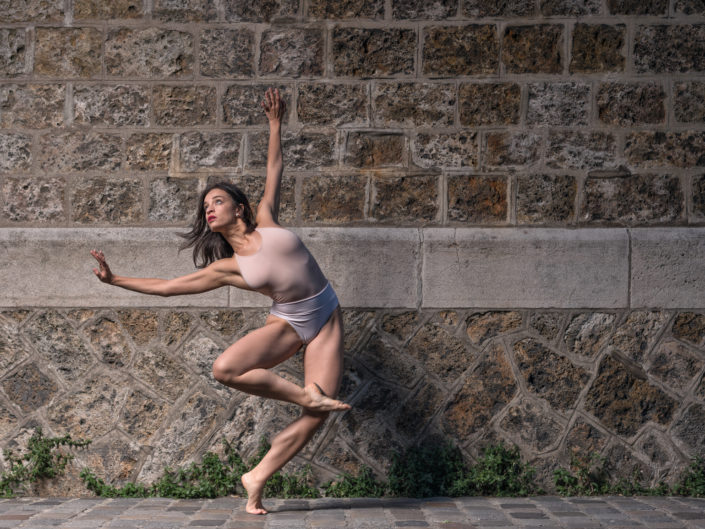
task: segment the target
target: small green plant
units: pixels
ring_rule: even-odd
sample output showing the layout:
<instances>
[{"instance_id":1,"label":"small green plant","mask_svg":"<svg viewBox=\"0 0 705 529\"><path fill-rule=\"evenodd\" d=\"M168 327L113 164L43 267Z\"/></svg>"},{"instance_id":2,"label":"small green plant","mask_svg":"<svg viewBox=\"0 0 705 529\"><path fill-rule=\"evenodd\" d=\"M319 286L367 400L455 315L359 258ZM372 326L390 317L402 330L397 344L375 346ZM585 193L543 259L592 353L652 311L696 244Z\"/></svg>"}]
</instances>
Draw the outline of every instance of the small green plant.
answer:
<instances>
[{"instance_id":1,"label":"small green plant","mask_svg":"<svg viewBox=\"0 0 705 529\"><path fill-rule=\"evenodd\" d=\"M681 475L679 483L673 487L673 493L679 495L701 497L705 496L705 459L701 457L697 457L692 460L690 465Z\"/></svg>"},{"instance_id":2,"label":"small green plant","mask_svg":"<svg viewBox=\"0 0 705 529\"><path fill-rule=\"evenodd\" d=\"M9 466L9 470L0 474L0 497L12 497L22 489L26 489L29 484L38 482L43 479L50 479L62 474L70 461L75 457L71 454L57 450L60 446L71 447L84 447L90 444L91 440L74 440L68 435L61 437L44 437L41 427L37 427L28 441L26 452L20 455L16 455L10 450L4 450L4 456Z\"/></svg>"},{"instance_id":3,"label":"small green plant","mask_svg":"<svg viewBox=\"0 0 705 529\"><path fill-rule=\"evenodd\" d=\"M575 453L571 457L570 469L561 468L554 470L554 481L558 494L568 496L608 494L610 489L609 477L605 469L605 458L594 452L587 457Z\"/></svg>"},{"instance_id":4,"label":"small green plant","mask_svg":"<svg viewBox=\"0 0 705 529\"><path fill-rule=\"evenodd\" d=\"M383 496L386 492L388 487L385 482L377 480L371 468L363 465L356 476L346 473L341 476L336 480L328 482L322 485L325 496L330 497L342 498L347 497L378 497Z\"/></svg>"}]
</instances>

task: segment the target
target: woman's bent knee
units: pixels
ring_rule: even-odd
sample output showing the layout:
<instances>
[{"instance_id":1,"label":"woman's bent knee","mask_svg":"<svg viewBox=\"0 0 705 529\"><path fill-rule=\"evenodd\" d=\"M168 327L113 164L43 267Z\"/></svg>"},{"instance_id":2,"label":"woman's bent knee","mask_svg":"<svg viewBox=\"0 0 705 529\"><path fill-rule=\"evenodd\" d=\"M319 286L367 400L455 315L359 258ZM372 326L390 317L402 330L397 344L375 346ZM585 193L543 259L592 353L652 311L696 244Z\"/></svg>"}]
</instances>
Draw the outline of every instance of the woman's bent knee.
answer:
<instances>
[{"instance_id":1,"label":"woman's bent knee","mask_svg":"<svg viewBox=\"0 0 705 529\"><path fill-rule=\"evenodd\" d=\"M233 383L237 377L243 374L231 366L220 356L213 364L212 369L212 373L215 380L224 384Z\"/></svg>"}]
</instances>

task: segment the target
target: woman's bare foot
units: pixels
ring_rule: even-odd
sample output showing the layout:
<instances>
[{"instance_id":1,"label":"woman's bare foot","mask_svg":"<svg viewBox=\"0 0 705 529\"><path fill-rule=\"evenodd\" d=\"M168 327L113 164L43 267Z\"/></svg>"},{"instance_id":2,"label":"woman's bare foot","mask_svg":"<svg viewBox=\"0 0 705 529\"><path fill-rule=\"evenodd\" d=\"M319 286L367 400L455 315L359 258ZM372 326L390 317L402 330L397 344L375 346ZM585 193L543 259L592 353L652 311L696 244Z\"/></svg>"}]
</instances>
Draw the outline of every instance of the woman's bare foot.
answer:
<instances>
[{"instance_id":1,"label":"woman's bare foot","mask_svg":"<svg viewBox=\"0 0 705 529\"><path fill-rule=\"evenodd\" d=\"M262 504L262 494L265 483L257 484L249 472L241 475L241 481L243 486L247 492L248 500L245 509L247 513L260 515L268 513Z\"/></svg>"},{"instance_id":2,"label":"woman's bare foot","mask_svg":"<svg viewBox=\"0 0 705 529\"><path fill-rule=\"evenodd\" d=\"M311 410L325 412L330 411L342 411L350 409L350 405L338 400L326 396L322 389L314 382L304 386L304 390L311 403L304 407Z\"/></svg>"}]
</instances>

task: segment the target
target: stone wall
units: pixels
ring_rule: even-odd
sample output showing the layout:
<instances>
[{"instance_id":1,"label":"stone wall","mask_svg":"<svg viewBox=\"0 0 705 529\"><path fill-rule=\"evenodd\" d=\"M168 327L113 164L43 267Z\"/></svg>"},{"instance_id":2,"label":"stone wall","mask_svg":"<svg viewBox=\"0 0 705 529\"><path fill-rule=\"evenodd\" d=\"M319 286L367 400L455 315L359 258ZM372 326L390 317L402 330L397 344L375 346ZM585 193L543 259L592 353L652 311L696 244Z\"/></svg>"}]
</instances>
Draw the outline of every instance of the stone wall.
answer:
<instances>
[{"instance_id":1,"label":"stone wall","mask_svg":"<svg viewBox=\"0 0 705 529\"><path fill-rule=\"evenodd\" d=\"M296 415L296 409L219 388L210 377L210 363L227 344L264 321L266 300L225 289L193 298L153 299L103 287L93 278L87 248L100 244L122 272L162 275L188 272L188 256L174 257L173 228L187 225L199 190L212 180L231 179L256 198L263 188L267 125L258 103L266 86L279 86L289 104L283 139L285 162L281 222L297 228L323 264L346 306L347 358L343 395L355 408L331 420L292 465L311 463L321 480L364 463L383 473L392 451L439 433L456 441L470 460L489 442L504 439L518 444L545 479L575 451L603 453L617 476L638 467L647 482L674 479L692 456L705 453L705 289L701 263L705 250L705 8L700 0L436 0L275 0L255 3L231 0L0 0L0 393L0 448L20 442L35 425L95 440L78 458L109 480L152 479L161 469L197 458L224 437L245 453ZM300 354L279 370L300 380ZM52 492L80 493L81 487L70 479Z\"/></svg>"}]
</instances>

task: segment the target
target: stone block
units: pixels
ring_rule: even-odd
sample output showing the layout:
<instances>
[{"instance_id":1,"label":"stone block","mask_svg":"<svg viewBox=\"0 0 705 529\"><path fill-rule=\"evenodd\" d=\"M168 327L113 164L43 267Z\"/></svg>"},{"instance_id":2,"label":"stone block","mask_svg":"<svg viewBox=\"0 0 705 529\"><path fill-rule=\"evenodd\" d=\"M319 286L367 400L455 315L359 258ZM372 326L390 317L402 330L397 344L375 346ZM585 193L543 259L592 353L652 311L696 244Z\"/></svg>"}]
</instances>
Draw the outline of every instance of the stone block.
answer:
<instances>
[{"instance_id":1,"label":"stone block","mask_svg":"<svg viewBox=\"0 0 705 529\"><path fill-rule=\"evenodd\" d=\"M700 345L705 335L705 315L695 312L688 311L678 313L672 324L671 333L675 338L688 342L695 345Z\"/></svg>"},{"instance_id":2,"label":"stone block","mask_svg":"<svg viewBox=\"0 0 705 529\"><path fill-rule=\"evenodd\" d=\"M60 388L56 382L45 374L35 363L28 363L23 366L13 374L2 381L2 387L8 399L14 403L23 413L30 414L49 403L58 392Z\"/></svg>"},{"instance_id":3,"label":"stone block","mask_svg":"<svg viewBox=\"0 0 705 529\"><path fill-rule=\"evenodd\" d=\"M554 445L560 438L564 426L544 409L528 400L522 400L519 404L509 407L506 413L499 423L502 429L507 432L514 441L529 447L535 452L542 452ZM544 519L546 515L540 515L540 519ZM518 518L518 512L513 515Z\"/></svg>"},{"instance_id":4,"label":"stone block","mask_svg":"<svg viewBox=\"0 0 705 529\"><path fill-rule=\"evenodd\" d=\"M498 125L519 124L520 112L521 89L518 83L468 83L460 85L458 97L459 114L460 124L464 126Z\"/></svg>"},{"instance_id":5,"label":"stone block","mask_svg":"<svg viewBox=\"0 0 705 529\"><path fill-rule=\"evenodd\" d=\"M644 363L647 353L651 350L659 336L661 331L670 315L660 311L650 311L636 310L629 313L625 321L619 324L604 350L608 353L618 353L623 357L631 360L641 367Z\"/></svg>"},{"instance_id":6,"label":"stone block","mask_svg":"<svg viewBox=\"0 0 705 529\"><path fill-rule=\"evenodd\" d=\"M418 438L419 433L433 418L445 399L445 393L435 384L427 383L420 388L417 393L407 400L399 411L395 424L399 431L410 439ZM404 525L398 522L397 526Z\"/></svg>"},{"instance_id":7,"label":"stone block","mask_svg":"<svg viewBox=\"0 0 705 529\"><path fill-rule=\"evenodd\" d=\"M429 76L438 76L449 77L484 74L497 74L499 70L499 41L495 25L484 25L448 26L431 26L424 29L423 55L423 74Z\"/></svg>"},{"instance_id":8,"label":"stone block","mask_svg":"<svg viewBox=\"0 0 705 529\"><path fill-rule=\"evenodd\" d=\"M484 347L488 342L496 337L508 332L512 332L520 328L522 324L522 317L521 312L515 311L487 311L483 312L476 312L469 315L465 322L465 332L475 346Z\"/></svg>"},{"instance_id":9,"label":"stone block","mask_svg":"<svg viewBox=\"0 0 705 529\"><path fill-rule=\"evenodd\" d=\"M549 131L547 148L545 157L547 166L553 168L562 168L583 170L607 167L614 167L616 163L616 140L613 134L606 132L551 131Z\"/></svg>"},{"instance_id":10,"label":"stone block","mask_svg":"<svg viewBox=\"0 0 705 529\"><path fill-rule=\"evenodd\" d=\"M705 14L705 2L702 0L675 0L674 7L674 11L679 14L684 14L688 15L695 14Z\"/></svg>"},{"instance_id":11,"label":"stone block","mask_svg":"<svg viewBox=\"0 0 705 529\"><path fill-rule=\"evenodd\" d=\"M705 256L705 231L700 228L669 228L655 229L638 228L631 230L632 244L631 307L658 307L663 309L702 306L705 301L703 290L697 287L705 280L705 274L700 264Z\"/></svg>"},{"instance_id":12,"label":"stone block","mask_svg":"<svg viewBox=\"0 0 705 529\"><path fill-rule=\"evenodd\" d=\"M463 4L462 12L464 16L469 18L484 17L531 17L537 15L537 9L536 2L532 0L466 0Z\"/></svg>"},{"instance_id":13,"label":"stone block","mask_svg":"<svg viewBox=\"0 0 705 529\"><path fill-rule=\"evenodd\" d=\"M0 23L31 22L62 22L64 19L64 8L65 4L63 0L24 0L20 1L12 0L0 0Z\"/></svg>"},{"instance_id":14,"label":"stone block","mask_svg":"<svg viewBox=\"0 0 705 529\"><path fill-rule=\"evenodd\" d=\"M377 123L382 126L398 126L409 127L418 126L437 127L450 126L454 124L456 97L455 86L451 84L417 83L381 82L374 85L372 91L372 95L374 107L372 113Z\"/></svg>"},{"instance_id":15,"label":"stone block","mask_svg":"<svg viewBox=\"0 0 705 529\"><path fill-rule=\"evenodd\" d=\"M128 179L114 180L101 177L82 179L75 186L71 195L71 201L73 209L71 217L74 221L82 223L108 223L121 224L138 222L143 220L142 203L142 183L138 180Z\"/></svg>"},{"instance_id":16,"label":"stone block","mask_svg":"<svg viewBox=\"0 0 705 529\"><path fill-rule=\"evenodd\" d=\"M556 83L537 83L529 84L527 123L531 125L562 126L580 126L588 124L590 105L590 85L586 83L570 82L560 82Z\"/></svg>"},{"instance_id":17,"label":"stone block","mask_svg":"<svg viewBox=\"0 0 705 529\"><path fill-rule=\"evenodd\" d=\"M607 0L608 12L612 14L625 15L663 15L667 14L668 6L668 0Z\"/></svg>"},{"instance_id":18,"label":"stone block","mask_svg":"<svg viewBox=\"0 0 705 529\"><path fill-rule=\"evenodd\" d=\"M156 124L164 126L181 126L214 125L216 120L216 88L211 86L186 86L156 85L153 92L153 107Z\"/></svg>"},{"instance_id":19,"label":"stone block","mask_svg":"<svg viewBox=\"0 0 705 529\"><path fill-rule=\"evenodd\" d=\"M405 351L425 368L425 372L436 377L446 386L452 386L460 378L477 356L467 343L451 334L445 327L434 321L427 323L421 327L405 347Z\"/></svg>"},{"instance_id":20,"label":"stone block","mask_svg":"<svg viewBox=\"0 0 705 529\"><path fill-rule=\"evenodd\" d=\"M47 172L78 172L90 170L97 170L112 171L120 168L122 153L122 140L118 135L76 130L62 133L46 133L39 137L39 162L42 169Z\"/></svg>"},{"instance_id":21,"label":"stone block","mask_svg":"<svg viewBox=\"0 0 705 529\"><path fill-rule=\"evenodd\" d=\"M630 133L625 140L625 157L631 165L639 167L646 167L663 166L688 168L701 166L705 165L705 132L696 131L663 132L645 131Z\"/></svg>"},{"instance_id":22,"label":"stone block","mask_svg":"<svg viewBox=\"0 0 705 529\"><path fill-rule=\"evenodd\" d=\"M238 0L222 0L223 5L225 20L229 22L269 22L278 19L290 19L300 14L298 0L271 0L264 2L257 2L251 3Z\"/></svg>"},{"instance_id":23,"label":"stone block","mask_svg":"<svg viewBox=\"0 0 705 529\"><path fill-rule=\"evenodd\" d=\"M483 165L490 167L521 167L534 165L540 161L543 140L540 135L529 132L490 132L485 135L482 143Z\"/></svg>"},{"instance_id":24,"label":"stone block","mask_svg":"<svg viewBox=\"0 0 705 529\"><path fill-rule=\"evenodd\" d=\"M400 352L382 339L376 332L370 338L357 354L356 358L368 369L378 375L384 380L408 388L413 388L422 377L424 373L421 367L406 355Z\"/></svg>"},{"instance_id":25,"label":"stone block","mask_svg":"<svg viewBox=\"0 0 705 529\"><path fill-rule=\"evenodd\" d=\"M123 333L117 319L112 316L103 315L88 324L84 331L88 337L101 362L111 367L120 369L131 363L132 351L127 341L126 337Z\"/></svg>"},{"instance_id":26,"label":"stone block","mask_svg":"<svg viewBox=\"0 0 705 529\"><path fill-rule=\"evenodd\" d=\"M363 168L399 167L405 164L406 140L404 135L396 133L374 132L361 132L349 132L347 136L346 149L344 163L349 166Z\"/></svg>"},{"instance_id":27,"label":"stone block","mask_svg":"<svg viewBox=\"0 0 705 529\"><path fill-rule=\"evenodd\" d=\"M673 105L674 116L677 121L685 123L705 123L705 82L691 81L693 82L674 82L673 93L674 100Z\"/></svg>"},{"instance_id":28,"label":"stone block","mask_svg":"<svg viewBox=\"0 0 705 529\"><path fill-rule=\"evenodd\" d=\"M596 307L626 307L628 293L629 247L627 234L624 230L584 229L578 230L547 228L518 229L496 228L457 228L453 230L425 227L423 247L422 307L469 307L502 308L506 307L563 308L591 306Z\"/></svg>"},{"instance_id":29,"label":"stone block","mask_svg":"<svg viewBox=\"0 0 705 529\"><path fill-rule=\"evenodd\" d=\"M28 177L15 177L9 176L4 178L2 185L2 192L5 198L3 209L4 217L13 222L54 222L66 220L66 213L64 209L64 201L66 184L63 178L44 177L40 178Z\"/></svg>"},{"instance_id":30,"label":"stone block","mask_svg":"<svg viewBox=\"0 0 705 529\"><path fill-rule=\"evenodd\" d=\"M451 221L481 224L499 224L507 222L507 176L461 175L448 175L448 220Z\"/></svg>"},{"instance_id":31,"label":"stone block","mask_svg":"<svg viewBox=\"0 0 705 529\"><path fill-rule=\"evenodd\" d=\"M224 29L207 29L203 31L200 38L199 59L200 75L208 77L231 79L244 78L251 78L254 74L254 32L246 28L241 28L236 30Z\"/></svg>"},{"instance_id":32,"label":"stone block","mask_svg":"<svg viewBox=\"0 0 705 529\"><path fill-rule=\"evenodd\" d=\"M300 83L298 87L298 92L296 110L299 122L306 124L338 126L343 125L365 125L369 123L367 86L359 84Z\"/></svg>"},{"instance_id":33,"label":"stone block","mask_svg":"<svg viewBox=\"0 0 705 529\"><path fill-rule=\"evenodd\" d=\"M264 76L289 77L304 77L321 76L324 72L324 36L320 28L289 28L267 29L262 33L260 46L259 73Z\"/></svg>"},{"instance_id":34,"label":"stone block","mask_svg":"<svg viewBox=\"0 0 705 529\"><path fill-rule=\"evenodd\" d=\"M150 88L142 85L79 85L74 87L74 123L87 124L98 126L149 126L149 110Z\"/></svg>"},{"instance_id":35,"label":"stone block","mask_svg":"<svg viewBox=\"0 0 705 529\"><path fill-rule=\"evenodd\" d=\"M693 214L697 217L705 217L705 174L692 176L692 202Z\"/></svg>"},{"instance_id":36,"label":"stone block","mask_svg":"<svg viewBox=\"0 0 705 529\"><path fill-rule=\"evenodd\" d=\"M184 23L211 22L217 20L218 16L216 2L215 0L154 0L152 17L161 21Z\"/></svg>"},{"instance_id":37,"label":"stone block","mask_svg":"<svg viewBox=\"0 0 705 529\"><path fill-rule=\"evenodd\" d=\"M235 169L239 166L240 147L242 142L242 135L238 133L218 132L191 132L180 135L180 168L184 171L215 170L221 171Z\"/></svg>"},{"instance_id":38,"label":"stone block","mask_svg":"<svg viewBox=\"0 0 705 529\"><path fill-rule=\"evenodd\" d=\"M266 125L268 121L260 103L264 98L265 91L272 85L264 84L258 85L232 85L227 88L222 98L223 120L226 125L233 126ZM276 86L282 98L291 106L293 99L293 88L283 85ZM283 120L285 126L289 120L289 112L286 113Z\"/></svg>"},{"instance_id":39,"label":"stone block","mask_svg":"<svg viewBox=\"0 0 705 529\"><path fill-rule=\"evenodd\" d=\"M25 128L39 128L58 127L64 124L64 103L66 89L64 85L56 84L8 84L0 86L0 125L4 128L20 127Z\"/></svg>"},{"instance_id":40,"label":"stone block","mask_svg":"<svg viewBox=\"0 0 705 529\"><path fill-rule=\"evenodd\" d=\"M316 19L349 19L353 18L384 19L384 0L347 0L343 1L335 0L311 0L308 4L308 17Z\"/></svg>"},{"instance_id":41,"label":"stone block","mask_svg":"<svg viewBox=\"0 0 705 529\"><path fill-rule=\"evenodd\" d=\"M705 71L705 24L692 24L690 25L658 25L638 26L635 35L633 56L635 69L638 73L674 73L701 72Z\"/></svg>"},{"instance_id":42,"label":"stone block","mask_svg":"<svg viewBox=\"0 0 705 529\"><path fill-rule=\"evenodd\" d=\"M152 310L136 309L124 309L116 311L119 320L123 328L129 335L135 345L140 346L146 345L158 337L158 313Z\"/></svg>"},{"instance_id":43,"label":"stone block","mask_svg":"<svg viewBox=\"0 0 705 529\"><path fill-rule=\"evenodd\" d=\"M683 396L694 379L701 370L704 363L698 354L679 342L672 340L665 340L652 352L648 373L656 377Z\"/></svg>"},{"instance_id":44,"label":"stone block","mask_svg":"<svg viewBox=\"0 0 705 529\"><path fill-rule=\"evenodd\" d=\"M519 174L517 180L516 203L516 218L518 224L532 224L569 223L573 220L577 190L576 178L570 175L540 174Z\"/></svg>"},{"instance_id":45,"label":"stone block","mask_svg":"<svg viewBox=\"0 0 705 529\"><path fill-rule=\"evenodd\" d=\"M613 26L605 24L587 24L579 23L573 29L571 59L569 67L570 73L587 73L620 72L624 71L625 63L624 46L626 39L626 27L623 23Z\"/></svg>"},{"instance_id":46,"label":"stone block","mask_svg":"<svg viewBox=\"0 0 705 529\"><path fill-rule=\"evenodd\" d=\"M504 30L502 52L502 59L508 73L563 73L563 47L564 31L562 25L539 24L541 25L517 26L509 26Z\"/></svg>"},{"instance_id":47,"label":"stone block","mask_svg":"<svg viewBox=\"0 0 705 529\"><path fill-rule=\"evenodd\" d=\"M173 138L173 134L161 133L139 133L130 135L126 141L126 168L133 170L148 170L165 171L170 167L172 154Z\"/></svg>"},{"instance_id":48,"label":"stone block","mask_svg":"<svg viewBox=\"0 0 705 529\"><path fill-rule=\"evenodd\" d=\"M168 406L165 402L153 398L139 389L135 389L128 395L118 423L125 431L139 442L147 442L164 421L169 410Z\"/></svg>"},{"instance_id":49,"label":"stone block","mask_svg":"<svg viewBox=\"0 0 705 529\"><path fill-rule=\"evenodd\" d=\"M143 0L114 0L110 2L105 2L101 0L74 0L73 7L73 17L75 20L98 19L105 20L142 18L145 14Z\"/></svg>"},{"instance_id":50,"label":"stone block","mask_svg":"<svg viewBox=\"0 0 705 529\"><path fill-rule=\"evenodd\" d=\"M336 154L336 137L331 134L308 132L285 132L282 136L282 150L286 154L284 158L285 168L305 170L337 165ZM268 140L269 132L250 134L248 141L248 149L246 167L250 168L265 167L267 158Z\"/></svg>"},{"instance_id":51,"label":"stone block","mask_svg":"<svg viewBox=\"0 0 705 529\"><path fill-rule=\"evenodd\" d=\"M194 52L193 35L187 32L150 27L145 29L127 28L112 29L108 31L105 43L105 66L108 76L127 78L180 78L193 75Z\"/></svg>"},{"instance_id":52,"label":"stone block","mask_svg":"<svg viewBox=\"0 0 705 529\"><path fill-rule=\"evenodd\" d=\"M99 30L92 28L48 28L40 27L35 30L34 72L39 75L53 77L71 77L88 78L95 77L101 74L101 52L103 36Z\"/></svg>"},{"instance_id":53,"label":"stone block","mask_svg":"<svg viewBox=\"0 0 705 529\"><path fill-rule=\"evenodd\" d=\"M391 5L393 18L399 20L419 19L424 20L442 20L448 18L455 18L458 13L458 0L439 0L432 2L421 0L393 0Z\"/></svg>"},{"instance_id":54,"label":"stone block","mask_svg":"<svg viewBox=\"0 0 705 529\"><path fill-rule=\"evenodd\" d=\"M573 16L596 15L601 13L602 9L602 2L599 0L541 0L540 5L540 11L545 16Z\"/></svg>"},{"instance_id":55,"label":"stone block","mask_svg":"<svg viewBox=\"0 0 705 529\"><path fill-rule=\"evenodd\" d=\"M147 218L151 221L164 222L182 222L192 220L197 210L197 203L199 195L199 181L195 178L175 178L168 177L150 181L150 198Z\"/></svg>"},{"instance_id":56,"label":"stone block","mask_svg":"<svg viewBox=\"0 0 705 529\"><path fill-rule=\"evenodd\" d=\"M529 328L534 330L545 340L550 343L556 339L560 331L563 321L563 314L559 312L545 311L541 311L539 312L533 312L529 318Z\"/></svg>"},{"instance_id":57,"label":"stone block","mask_svg":"<svg viewBox=\"0 0 705 529\"><path fill-rule=\"evenodd\" d=\"M372 182L372 194L370 216L379 222L387 222L397 224L414 224L434 222L437 218L439 210L438 195L438 177L434 175L422 175L420 176L411 176L391 177L375 176Z\"/></svg>"},{"instance_id":58,"label":"stone block","mask_svg":"<svg viewBox=\"0 0 705 529\"><path fill-rule=\"evenodd\" d=\"M232 395L232 389L215 380L213 376L213 364L223 351L223 346L216 342L205 333L201 332L190 337L183 345L180 351L180 358L184 359L187 366L190 367L202 384L209 387L223 399L227 401Z\"/></svg>"},{"instance_id":59,"label":"stone block","mask_svg":"<svg viewBox=\"0 0 705 529\"><path fill-rule=\"evenodd\" d=\"M593 453L600 453L607 443L607 438L605 434L589 423L582 417L578 416L566 439L566 446L572 454L582 456Z\"/></svg>"},{"instance_id":60,"label":"stone block","mask_svg":"<svg viewBox=\"0 0 705 529\"><path fill-rule=\"evenodd\" d=\"M705 428L702 427L705 423L705 406L699 403L694 403L689 405L683 414L674 424L672 432L674 437L686 448L686 452L692 457L698 456L703 457L705 454Z\"/></svg>"},{"instance_id":61,"label":"stone block","mask_svg":"<svg viewBox=\"0 0 705 529\"><path fill-rule=\"evenodd\" d=\"M107 301L112 307L149 306L227 306L227 288L185 298L178 296L166 298L155 296L148 296L109 286L98 281L91 270L96 264L89 251L96 248L103 250L114 273L135 277L174 277L193 272L194 268L189 251L178 253L177 249L183 240L176 235L179 230L136 228L127 229L105 228L90 230L83 228L47 228L40 230L32 228L6 228L0 231L0 250L3 256L3 272L0 281L5 306L105 307ZM174 323L179 333L188 332L189 326L182 318ZM175 333L168 322L164 322L162 334L166 339ZM53 281L36 282L36 277L54 277ZM134 198L140 202L143 192L137 192ZM101 206L93 206L93 214Z\"/></svg>"},{"instance_id":62,"label":"stone block","mask_svg":"<svg viewBox=\"0 0 705 529\"><path fill-rule=\"evenodd\" d=\"M391 29L337 27L332 30L331 37L331 46L333 72L336 76L353 77L383 77L401 75L411 75L415 74L416 31L412 29L395 28Z\"/></svg>"},{"instance_id":63,"label":"stone block","mask_svg":"<svg viewBox=\"0 0 705 529\"><path fill-rule=\"evenodd\" d=\"M583 198L579 217L582 222L599 223L616 223L628 225L664 223L675 222L682 218L684 213L684 196L679 177L664 175L641 174L606 178L588 177L584 184Z\"/></svg>"},{"instance_id":64,"label":"stone block","mask_svg":"<svg viewBox=\"0 0 705 529\"><path fill-rule=\"evenodd\" d=\"M4 153L0 158L0 173L5 172L18 172L23 173L30 169L32 157L31 153L32 137L26 134L14 133L0 133L0 152Z\"/></svg>"},{"instance_id":65,"label":"stone block","mask_svg":"<svg viewBox=\"0 0 705 529\"><path fill-rule=\"evenodd\" d=\"M393 336L402 342L406 341L409 337L413 335L419 326L421 320L418 311L406 311L399 313L385 314L382 318L381 323L381 327L383 331Z\"/></svg>"},{"instance_id":66,"label":"stone block","mask_svg":"<svg viewBox=\"0 0 705 529\"><path fill-rule=\"evenodd\" d=\"M479 155L477 133L473 132L461 132L459 133L420 133L413 139L411 147L412 160L417 166L428 168L444 167L448 168L477 167Z\"/></svg>"},{"instance_id":67,"label":"stone block","mask_svg":"<svg viewBox=\"0 0 705 529\"><path fill-rule=\"evenodd\" d=\"M302 220L308 223L339 224L364 220L365 192L367 177L363 176L333 176L322 175L307 177L303 182L302 197Z\"/></svg>"},{"instance_id":68,"label":"stone block","mask_svg":"<svg viewBox=\"0 0 705 529\"><path fill-rule=\"evenodd\" d=\"M613 125L626 126L645 124L663 123L665 119L665 103L666 95L663 87L659 84L651 82L647 83L628 83L611 82L607 83L600 83L597 98L597 108L599 119L604 123Z\"/></svg>"},{"instance_id":69,"label":"stone block","mask_svg":"<svg viewBox=\"0 0 705 529\"><path fill-rule=\"evenodd\" d=\"M603 312L581 312L576 314L571 315L570 319L561 339L562 344L565 346L567 352L588 359L593 359L597 357L602 348L610 338L616 318L615 314Z\"/></svg>"},{"instance_id":70,"label":"stone block","mask_svg":"<svg viewBox=\"0 0 705 529\"><path fill-rule=\"evenodd\" d=\"M0 29L0 76L5 77L12 77L25 74L27 69L26 52L27 52L26 35L26 31L20 28L12 29Z\"/></svg>"},{"instance_id":71,"label":"stone block","mask_svg":"<svg viewBox=\"0 0 705 529\"><path fill-rule=\"evenodd\" d=\"M649 384L643 372L626 364L608 354L600 363L597 375L586 396L585 408L602 422L609 429L620 436L633 437L643 425L650 421L665 426L669 426L679 403L655 386Z\"/></svg>"}]
</instances>

